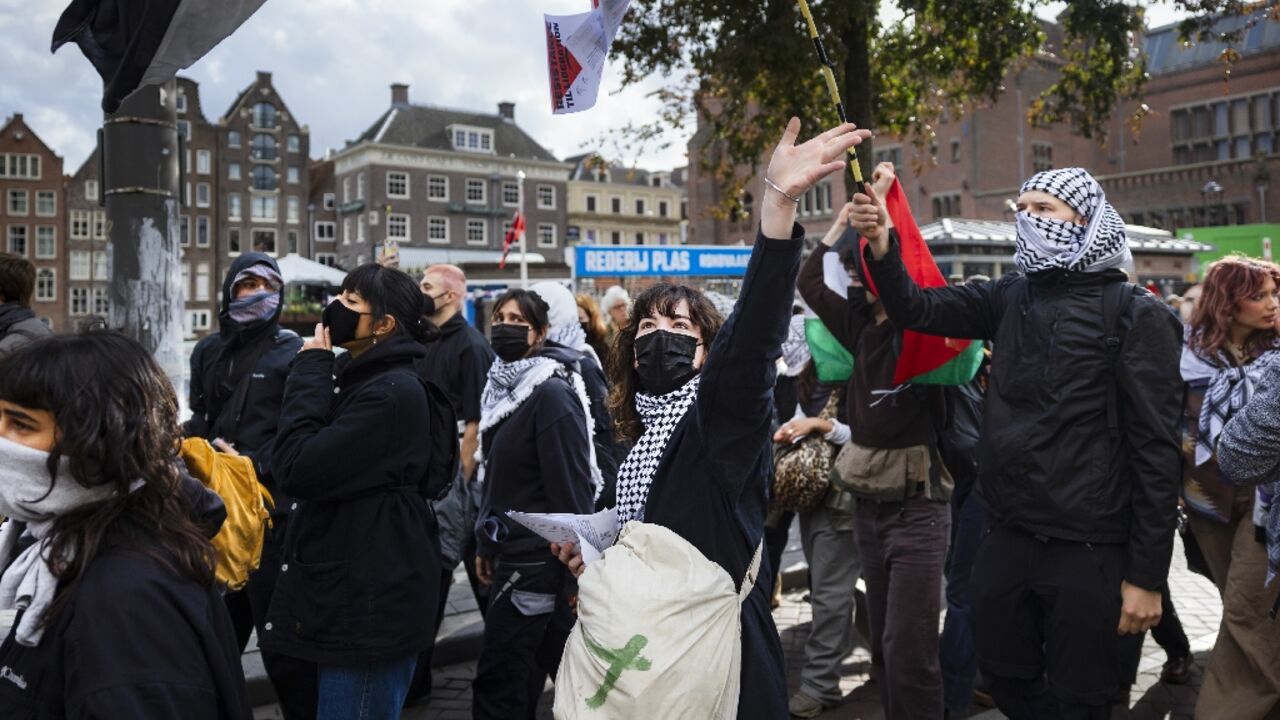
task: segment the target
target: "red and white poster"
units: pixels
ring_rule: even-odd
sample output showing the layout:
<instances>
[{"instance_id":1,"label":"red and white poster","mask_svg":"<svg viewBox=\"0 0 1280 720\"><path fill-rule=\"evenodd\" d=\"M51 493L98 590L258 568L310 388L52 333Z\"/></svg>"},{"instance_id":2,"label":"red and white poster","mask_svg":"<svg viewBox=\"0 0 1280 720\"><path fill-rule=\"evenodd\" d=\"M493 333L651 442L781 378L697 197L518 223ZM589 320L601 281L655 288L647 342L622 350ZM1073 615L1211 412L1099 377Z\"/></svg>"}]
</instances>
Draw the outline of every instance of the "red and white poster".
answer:
<instances>
[{"instance_id":1,"label":"red and white poster","mask_svg":"<svg viewBox=\"0 0 1280 720\"><path fill-rule=\"evenodd\" d=\"M564 114L590 109L596 101L610 47L631 0L593 0L593 9L589 12L567 16L544 15L551 100L553 114Z\"/></svg>"}]
</instances>

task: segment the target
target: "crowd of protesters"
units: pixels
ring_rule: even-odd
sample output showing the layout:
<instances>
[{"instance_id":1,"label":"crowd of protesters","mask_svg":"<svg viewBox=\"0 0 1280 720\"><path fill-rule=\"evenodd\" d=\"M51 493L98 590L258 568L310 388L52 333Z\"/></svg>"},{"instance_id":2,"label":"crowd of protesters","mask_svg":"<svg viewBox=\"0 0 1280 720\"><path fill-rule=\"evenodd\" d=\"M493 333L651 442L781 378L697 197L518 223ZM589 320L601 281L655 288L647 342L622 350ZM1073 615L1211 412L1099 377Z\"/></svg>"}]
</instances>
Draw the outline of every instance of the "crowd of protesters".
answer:
<instances>
[{"instance_id":1,"label":"crowd of protesters","mask_svg":"<svg viewBox=\"0 0 1280 720\"><path fill-rule=\"evenodd\" d=\"M1200 692L1197 718L1261 719L1280 715L1280 626L1275 617L1280 548L1280 266L1234 255L1209 265L1201 284L1167 302L1132 283L1125 227L1092 176L1076 167L1033 175L1018 193L1016 273L924 289L903 264L902 238L882 200L894 185L894 167L882 163L804 262L796 198L833 171L868 133L843 124L799 144L793 119L768 164L757 241L736 303L687 286L657 282L633 298L616 286L597 301L551 281L505 292L492 305L487 337L466 320L467 278L458 266L432 265L418 278L373 262L351 270L310 339L280 327L285 283L273 258L253 252L236 257L224 279L218 331L194 346L186 422L171 384L140 344L108 330L53 336L30 308L35 269L25 259L0 254L0 598L18 616L0 648L0 717L251 717L240 657L253 631L285 719L389 719L430 698L433 649L457 565L464 564L485 625L472 693L474 718L532 718L548 680L557 682L556 717L810 717L841 703L840 666L861 637L872 652L871 675L888 718L964 717L978 695L1012 718L1104 718L1127 697L1147 630L1168 653L1161 681L1187 683L1193 660L1166 583L1177 525L1223 597L1223 619ZM782 648L770 611L780 583L779 557L793 518L798 518L813 610L798 690L788 697ZM976 372L951 386L894 382L906 332L983 341ZM622 530L613 549L596 560L578 543L550 543L508 513L590 514L612 509ZM245 525L242 503L178 453L185 436L245 464L266 499L260 524ZM814 317L853 360L845 378L827 378L805 335ZM229 528L247 535L256 568L241 587L222 582Z\"/></svg>"}]
</instances>

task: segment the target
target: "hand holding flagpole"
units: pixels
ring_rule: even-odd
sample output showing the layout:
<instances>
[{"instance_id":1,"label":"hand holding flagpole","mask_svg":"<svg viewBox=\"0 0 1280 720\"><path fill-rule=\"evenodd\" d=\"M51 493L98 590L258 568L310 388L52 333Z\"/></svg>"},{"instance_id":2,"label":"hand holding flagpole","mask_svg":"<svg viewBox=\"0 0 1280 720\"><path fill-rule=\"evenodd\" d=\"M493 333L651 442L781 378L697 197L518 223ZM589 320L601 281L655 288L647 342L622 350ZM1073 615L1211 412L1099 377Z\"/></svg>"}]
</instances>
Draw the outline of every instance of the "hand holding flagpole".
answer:
<instances>
[{"instance_id":1,"label":"hand holding flagpole","mask_svg":"<svg viewBox=\"0 0 1280 720\"><path fill-rule=\"evenodd\" d=\"M834 75L833 64L827 54L823 43L820 37L807 0L797 0L801 12L807 24L809 35L815 47L821 67L820 69L836 108L839 119L842 124L849 122ZM850 166L855 180L853 192L857 192L865 190L866 185L861 172L855 147L849 147L848 152Z\"/></svg>"}]
</instances>

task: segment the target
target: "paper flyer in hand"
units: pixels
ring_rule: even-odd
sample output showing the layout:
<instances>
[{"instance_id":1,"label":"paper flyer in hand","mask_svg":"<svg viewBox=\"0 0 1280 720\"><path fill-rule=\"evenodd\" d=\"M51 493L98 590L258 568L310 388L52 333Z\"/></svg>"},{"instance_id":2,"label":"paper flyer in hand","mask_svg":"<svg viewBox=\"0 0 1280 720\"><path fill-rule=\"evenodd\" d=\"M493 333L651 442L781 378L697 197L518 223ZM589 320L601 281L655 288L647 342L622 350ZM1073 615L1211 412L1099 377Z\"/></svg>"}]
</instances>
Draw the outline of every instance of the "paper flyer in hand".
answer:
<instances>
[{"instance_id":1,"label":"paper flyer in hand","mask_svg":"<svg viewBox=\"0 0 1280 720\"><path fill-rule=\"evenodd\" d=\"M518 511L507 511L507 516L550 542L557 543L573 543L581 549L584 562L588 563L599 558L603 551L613 545L619 532L616 509L610 508L591 515L564 513L526 513Z\"/></svg>"},{"instance_id":2,"label":"paper flyer in hand","mask_svg":"<svg viewBox=\"0 0 1280 720\"><path fill-rule=\"evenodd\" d=\"M549 75L553 114L566 114L588 109L595 104L602 78L606 59L615 36L631 0L600 0L590 12L573 15L544 15Z\"/></svg>"}]
</instances>

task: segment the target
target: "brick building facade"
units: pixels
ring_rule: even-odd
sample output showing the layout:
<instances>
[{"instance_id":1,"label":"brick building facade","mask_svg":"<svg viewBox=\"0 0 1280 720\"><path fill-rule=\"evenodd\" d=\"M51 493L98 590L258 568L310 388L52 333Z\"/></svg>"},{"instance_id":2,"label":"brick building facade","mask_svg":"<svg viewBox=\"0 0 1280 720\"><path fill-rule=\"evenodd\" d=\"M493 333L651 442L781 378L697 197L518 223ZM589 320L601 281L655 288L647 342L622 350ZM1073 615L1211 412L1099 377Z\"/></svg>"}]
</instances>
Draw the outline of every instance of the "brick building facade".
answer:
<instances>
[{"instance_id":1,"label":"brick building facade","mask_svg":"<svg viewBox=\"0 0 1280 720\"><path fill-rule=\"evenodd\" d=\"M65 278L65 253L61 248L66 215L63 182L63 160L36 135L20 113L10 117L0 129L0 228L4 251L30 259L36 266L36 284L31 307L37 315L57 331L64 328L63 316L69 299Z\"/></svg>"}]
</instances>

